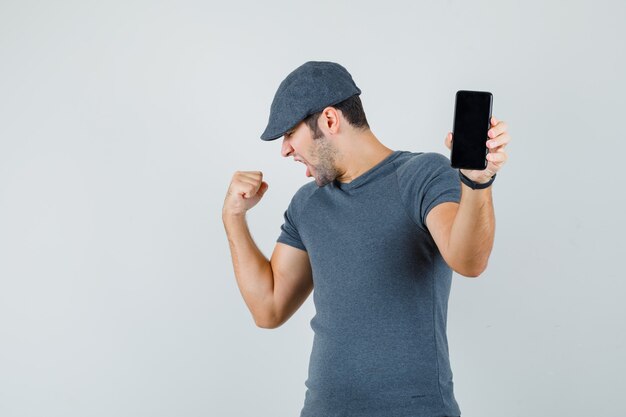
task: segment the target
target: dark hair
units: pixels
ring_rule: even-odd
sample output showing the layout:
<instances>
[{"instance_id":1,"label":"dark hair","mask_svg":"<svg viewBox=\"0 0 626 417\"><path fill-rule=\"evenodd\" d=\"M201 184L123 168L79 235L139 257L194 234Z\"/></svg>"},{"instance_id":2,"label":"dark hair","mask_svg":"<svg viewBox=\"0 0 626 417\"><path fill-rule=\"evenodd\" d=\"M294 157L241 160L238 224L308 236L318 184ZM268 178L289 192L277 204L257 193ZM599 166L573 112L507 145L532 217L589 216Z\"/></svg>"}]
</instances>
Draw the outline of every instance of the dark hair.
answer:
<instances>
[{"instance_id":1,"label":"dark hair","mask_svg":"<svg viewBox=\"0 0 626 417\"><path fill-rule=\"evenodd\" d=\"M329 106L341 111L341 112L350 125L356 128L365 129L369 128L369 125L367 121L359 95L353 95L347 99L334 105ZM322 112L322 111L309 115L304 120L313 134L313 140L322 137L322 133L318 126L318 119Z\"/></svg>"}]
</instances>

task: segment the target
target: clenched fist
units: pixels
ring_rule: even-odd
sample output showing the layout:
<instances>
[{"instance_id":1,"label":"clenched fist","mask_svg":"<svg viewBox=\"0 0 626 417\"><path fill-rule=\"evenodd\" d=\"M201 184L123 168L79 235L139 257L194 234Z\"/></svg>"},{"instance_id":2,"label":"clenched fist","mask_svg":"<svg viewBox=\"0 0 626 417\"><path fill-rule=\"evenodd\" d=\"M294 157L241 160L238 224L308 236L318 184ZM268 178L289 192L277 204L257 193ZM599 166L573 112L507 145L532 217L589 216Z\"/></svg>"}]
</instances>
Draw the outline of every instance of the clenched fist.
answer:
<instances>
[{"instance_id":1,"label":"clenched fist","mask_svg":"<svg viewBox=\"0 0 626 417\"><path fill-rule=\"evenodd\" d=\"M263 196L267 190L269 185L264 181L262 181L263 174L259 171L236 171L233 176L225 198L223 209L223 215L242 215L257 204Z\"/></svg>"}]
</instances>

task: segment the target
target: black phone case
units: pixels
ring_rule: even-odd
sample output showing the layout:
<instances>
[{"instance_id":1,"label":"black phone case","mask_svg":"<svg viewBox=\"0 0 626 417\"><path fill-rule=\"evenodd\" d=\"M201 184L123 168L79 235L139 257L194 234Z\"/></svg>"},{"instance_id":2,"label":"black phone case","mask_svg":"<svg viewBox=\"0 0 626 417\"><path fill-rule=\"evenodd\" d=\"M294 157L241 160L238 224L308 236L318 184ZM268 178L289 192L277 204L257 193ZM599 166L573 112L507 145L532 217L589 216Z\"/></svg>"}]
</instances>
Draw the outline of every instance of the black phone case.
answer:
<instances>
[{"instance_id":1,"label":"black phone case","mask_svg":"<svg viewBox=\"0 0 626 417\"><path fill-rule=\"evenodd\" d=\"M453 125L453 133L450 159L452 168L459 168L477 170L484 170L488 163L486 156L489 151L486 145L488 138L487 133L489 129L492 112L493 96L490 92L481 91L460 90L456 92Z\"/></svg>"}]
</instances>

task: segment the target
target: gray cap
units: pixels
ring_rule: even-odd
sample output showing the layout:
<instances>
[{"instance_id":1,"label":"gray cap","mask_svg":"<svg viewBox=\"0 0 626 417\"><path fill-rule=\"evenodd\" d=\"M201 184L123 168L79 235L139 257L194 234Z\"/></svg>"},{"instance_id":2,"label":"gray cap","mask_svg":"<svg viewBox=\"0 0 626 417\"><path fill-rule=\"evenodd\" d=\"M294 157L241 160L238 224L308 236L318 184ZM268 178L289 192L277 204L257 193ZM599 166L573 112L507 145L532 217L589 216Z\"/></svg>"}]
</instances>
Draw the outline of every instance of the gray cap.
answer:
<instances>
[{"instance_id":1,"label":"gray cap","mask_svg":"<svg viewBox=\"0 0 626 417\"><path fill-rule=\"evenodd\" d=\"M292 71L280 84L272 102L268 124L261 137L262 140L269 141L279 138L294 127L309 115L323 110L326 106L331 106L361 92L354 82L349 72L342 66L334 62L320 61L309 61Z\"/></svg>"}]
</instances>

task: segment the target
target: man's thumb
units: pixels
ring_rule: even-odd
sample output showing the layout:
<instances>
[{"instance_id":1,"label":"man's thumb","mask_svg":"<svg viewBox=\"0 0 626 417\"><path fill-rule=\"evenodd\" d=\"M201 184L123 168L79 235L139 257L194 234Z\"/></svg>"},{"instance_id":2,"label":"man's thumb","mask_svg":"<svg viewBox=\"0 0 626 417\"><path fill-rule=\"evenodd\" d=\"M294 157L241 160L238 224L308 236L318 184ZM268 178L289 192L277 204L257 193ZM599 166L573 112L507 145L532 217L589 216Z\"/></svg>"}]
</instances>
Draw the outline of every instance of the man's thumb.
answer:
<instances>
[{"instance_id":1,"label":"man's thumb","mask_svg":"<svg viewBox=\"0 0 626 417\"><path fill-rule=\"evenodd\" d=\"M262 181L261 185L257 194L259 197L259 198L263 197L263 196L269 187L269 185L267 182L263 181Z\"/></svg>"}]
</instances>

